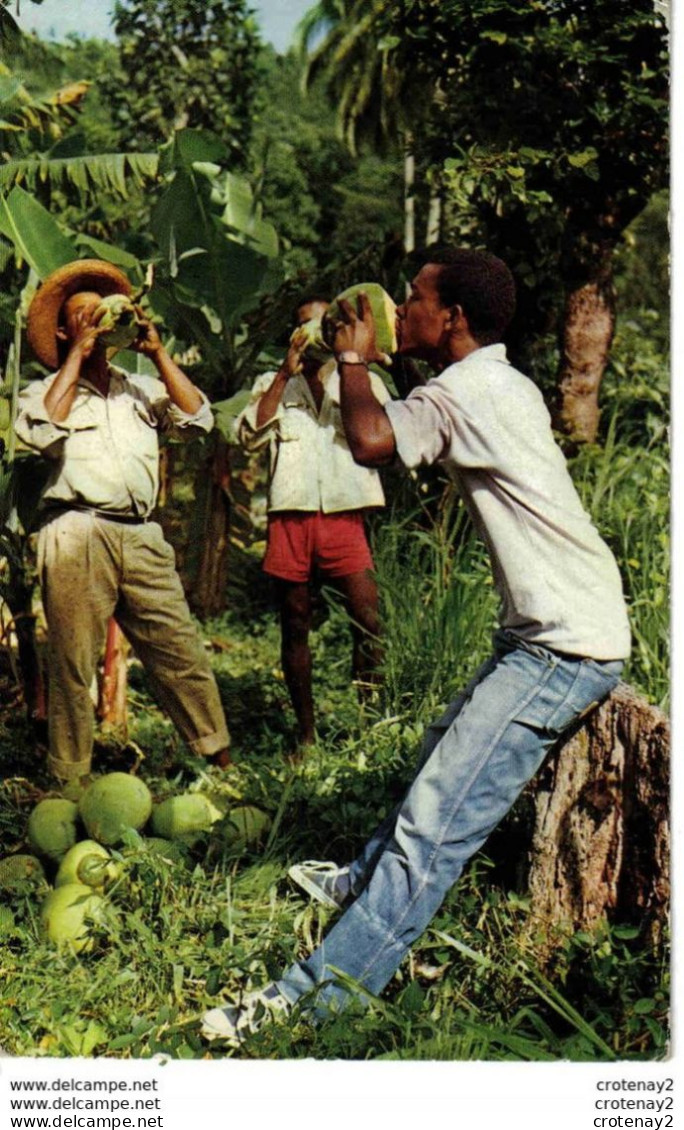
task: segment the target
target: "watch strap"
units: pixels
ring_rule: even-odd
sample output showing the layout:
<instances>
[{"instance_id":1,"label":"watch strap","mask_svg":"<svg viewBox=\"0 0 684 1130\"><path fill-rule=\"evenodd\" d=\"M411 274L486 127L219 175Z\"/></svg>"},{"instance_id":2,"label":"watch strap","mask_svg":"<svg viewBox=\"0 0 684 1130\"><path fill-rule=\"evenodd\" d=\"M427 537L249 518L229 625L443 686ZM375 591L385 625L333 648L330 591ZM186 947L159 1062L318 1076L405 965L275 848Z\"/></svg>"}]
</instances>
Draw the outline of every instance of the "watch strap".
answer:
<instances>
[{"instance_id":1,"label":"watch strap","mask_svg":"<svg viewBox=\"0 0 684 1130\"><path fill-rule=\"evenodd\" d=\"M337 361L342 364L357 365L366 365L367 363L365 359L357 352L352 350L343 350L338 356Z\"/></svg>"}]
</instances>

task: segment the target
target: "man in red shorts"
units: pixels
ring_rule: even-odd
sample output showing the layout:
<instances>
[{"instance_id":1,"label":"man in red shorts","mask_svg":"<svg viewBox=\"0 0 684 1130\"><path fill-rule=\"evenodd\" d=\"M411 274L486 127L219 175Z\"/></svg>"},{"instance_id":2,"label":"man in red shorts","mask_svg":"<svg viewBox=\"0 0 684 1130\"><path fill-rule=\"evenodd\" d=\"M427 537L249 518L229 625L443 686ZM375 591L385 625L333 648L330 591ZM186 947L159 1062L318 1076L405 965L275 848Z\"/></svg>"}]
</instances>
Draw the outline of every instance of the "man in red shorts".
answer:
<instances>
[{"instance_id":1,"label":"man in red shorts","mask_svg":"<svg viewBox=\"0 0 684 1130\"><path fill-rule=\"evenodd\" d=\"M378 471L357 465L350 452L341 421L339 376L334 359L324 360L307 350L305 334L294 334L281 369L261 375L254 384L251 402L238 421L238 434L247 451L269 446L271 474L268 501L268 538L263 570L274 577L281 624L283 671L298 723L298 749L315 743L315 720L312 690L312 664L309 639L312 617L311 580L314 572L325 577L343 596L349 614L353 639L353 674L361 689L371 683L378 658L378 594L372 571L373 562L364 527L364 510L385 505ZM329 303L315 297L302 303L296 310L296 327L321 318ZM371 373L373 393L382 405L390 398L382 380Z\"/></svg>"}]
</instances>

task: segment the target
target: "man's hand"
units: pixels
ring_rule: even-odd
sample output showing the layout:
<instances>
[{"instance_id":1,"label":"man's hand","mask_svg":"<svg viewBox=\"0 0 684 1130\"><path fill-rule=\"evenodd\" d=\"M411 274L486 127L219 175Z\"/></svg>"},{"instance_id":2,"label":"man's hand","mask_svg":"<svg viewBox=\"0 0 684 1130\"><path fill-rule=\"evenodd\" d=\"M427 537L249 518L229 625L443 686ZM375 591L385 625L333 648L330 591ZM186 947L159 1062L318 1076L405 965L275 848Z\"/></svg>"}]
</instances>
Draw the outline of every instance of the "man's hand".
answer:
<instances>
[{"instance_id":1,"label":"man's hand","mask_svg":"<svg viewBox=\"0 0 684 1130\"><path fill-rule=\"evenodd\" d=\"M280 404L287 382L302 368L302 356L307 340L306 334L299 328L293 332L287 353L271 384L261 396L257 406L256 425L259 429L272 419Z\"/></svg>"},{"instance_id":2,"label":"man's hand","mask_svg":"<svg viewBox=\"0 0 684 1130\"><path fill-rule=\"evenodd\" d=\"M300 326L293 333L291 338L289 347L285 358L281 367L283 374L288 377L295 375L301 368L302 355L306 346L308 339L306 334Z\"/></svg>"},{"instance_id":3,"label":"man's hand","mask_svg":"<svg viewBox=\"0 0 684 1130\"><path fill-rule=\"evenodd\" d=\"M362 291L357 298L357 307L356 311L348 300L341 299L339 305L341 317L334 322L335 330L332 347L337 356L344 351L355 351L368 363L377 363L386 367L390 359L378 349L376 339L376 330L369 298Z\"/></svg>"},{"instance_id":4,"label":"man's hand","mask_svg":"<svg viewBox=\"0 0 684 1130\"><path fill-rule=\"evenodd\" d=\"M153 359L162 351L164 347L159 334L155 325L143 311L141 307L136 306L136 311L140 320L140 328L137 336L130 347L134 351L139 352Z\"/></svg>"},{"instance_id":5,"label":"man's hand","mask_svg":"<svg viewBox=\"0 0 684 1130\"><path fill-rule=\"evenodd\" d=\"M50 419L56 423L61 423L68 418L76 393L77 386L84 364L91 356L98 345L99 338L102 331L99 325L99 317L94 316L98 305L94 303L90 305L83 305L70 315L69 330L68 334L63 328L58 329L57 336L61 341L69 343L67 355L45 395L44 405ZM101 356L104 361L106 354L101 346ZM98 376L96 371L92 376L97 382Z\"/></svg>"},{"instance_id":6,"label":"man's hand","mask_svg":"<svg viewBox=\"0 0 684 1130\"><path fill-rule=\"evenodd\" d=\"M95 307L81 309L75 317L75 332L68 352L82 362L90 357L97 343L98 338L102 331L99 327L100 317L95 318Z\"/></svg>"}]
</instances>

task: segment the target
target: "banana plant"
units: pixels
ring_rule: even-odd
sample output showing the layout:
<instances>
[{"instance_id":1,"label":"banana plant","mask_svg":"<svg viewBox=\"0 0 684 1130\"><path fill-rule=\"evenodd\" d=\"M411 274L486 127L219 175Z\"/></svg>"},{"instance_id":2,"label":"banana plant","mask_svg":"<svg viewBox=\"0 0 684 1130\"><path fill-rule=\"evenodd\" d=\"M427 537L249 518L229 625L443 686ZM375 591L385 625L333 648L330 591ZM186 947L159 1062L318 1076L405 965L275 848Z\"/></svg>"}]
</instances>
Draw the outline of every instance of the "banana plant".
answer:
<instances>
[{"instance_id":1,"label":"banana plant","mask_svg":"<svg viewBox=\"0 0 684 1130\"><path fill-rule=\"evenodd\" d=\"M45 717L45 694L36 645L36 621L32 603L34 581L26 553L26 533L32 526L45 473L42 462L34 457L17 458L14 427L20 381L22 328L29 300L35 290L35 277L30 277L22 294L16 318L14 339L9 352L4 382L0 395L0 442L2 449L0 460L0 596L10 613L11 623L3 627L3 634L15 634L20 672L27 712L30 720L37 724Z\"/></svg>"},{"instance_id":2,"label":"banana plant","mask_svg":"<svg viewBox=\"0 0 684 1130\"><path fill-rule=\"evenodd\" d=\"M199 347L209 392L228 397L250 376L254 356L265 343L260 334L245 334L243 319L276 293L282 281L277 232L262 216L247 182L228 171L226 149L215 136L201 131L180 130L161 152L156 170L161 180L159 195L151 215L151 228L159 249L154 262L154 284L146 297L150 305L179 343ZM126 252L68 230L25 189L16 183L6 195L0 194L0 235L11 244L18 262L28 264L39 280L63 264L84 255L97 255L123 266L136 286L142 284L148 266ZM229 518L229 462L226 441L217 429L209 461L202 555L194 591L197 610L208 614L223 607ZM122 356L123 363L137 364L137 355ZM272 325L267 315L262 324L265 333Z\"/></svg>"},{"instance_id":3,"label":"banana plant","mask_svg":"<svg viewBox=\"0 0 684 1130\"><path fill-rule=\"evenodd\" d=\"M241 328L245 315L254 310L263 297L274 292L282 281L277 232L264 220L247 181L232 174L226 166L228 154L221 141L205 131L179 130L161 155L159 171L166 179L166 185L151 215L151 228L159 248L157 284L150 294L150 301L179 338L199 345L205 365L224 394L232 392L238 383L241 364Z\"/></svg>"},{"instance_id":4,"label":"banana plant","mask_svg":"<svg viewBox=\"0 0 684 1130\"><path fill-rule=\"evenodd\" d=\"M51 127L58 132L60 119L73 124L75 109L86 95L91 84L87 81L71 82L43 97L34 96L6 63L0 62L0 128L5 134L14 134L17 141L30 130L45 132Z\"/></svg>"},{"instance_id":5,"label":"banana plant","mask_svg":"<svg viewBox=\"0 0 684 1130\"><path fill-rule=\"evenodd\" d=\"M198 345L212 393L220 398L229 396L243 384L256 351L265 344L258 334L245 334L244 321L275 293L283 282L277 232L262 216L247 181L232 174L227 167L228 155L221 141L205 131L179 130L162 154L159 172L167 177L165 188L152 212L151 227L160 251L155 284L148 298L165 323L185 343ZM205 493L201 530L196 535L202 550L193 589L193 602L200 615L211 615L224 608L229 538L231 470L229 444L217 427L203 482ZM222 421L221 405L217 405L217 423Z\"/></svg>"},{"instance_id":6,"label":"banana plant","mask_svg":"<svg viewBox=\"0 0 684 1130\"><path fill-rule=\"evenodd\" d=\"M61 157L49 152L40 156L20 157L6 160L0 168L0 192L7 192L15 185L23 185L34 190L43 185L59 188L74 187L82 193L94 193L99 191L126 199L130 184L142 187L157 178L159 158L157 153L132 153L80 154Z\"/></svg>"}]
</instances>

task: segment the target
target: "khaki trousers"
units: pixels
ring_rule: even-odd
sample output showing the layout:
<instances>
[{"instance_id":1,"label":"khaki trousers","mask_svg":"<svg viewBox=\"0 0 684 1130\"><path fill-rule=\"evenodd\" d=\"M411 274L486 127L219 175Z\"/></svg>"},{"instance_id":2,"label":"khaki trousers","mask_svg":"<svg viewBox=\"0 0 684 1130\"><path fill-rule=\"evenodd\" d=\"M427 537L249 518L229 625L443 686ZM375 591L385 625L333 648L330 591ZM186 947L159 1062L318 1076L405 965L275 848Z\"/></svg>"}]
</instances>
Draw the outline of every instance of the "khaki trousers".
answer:
<instances>
[{"instance_id":1,"label":"khaki trousers","mask_svg":"<svg viewBox=\"0 0 684 1130\"><path fill-rule=\"evenodd\" d=\"M207 757L229 745L229 737L216 683L198 632L192 621L176 568L173 549L165 540L159 523L124 524L104 519L90 512L72 510L59 513L41 528L38 539L38 565L48 632L49 684L49 766L53 774L66 780L89 773L91 765L95 710L90 691L105 640L108 619L114 616L146 670L154 694L192 750Z\"/></svg>"}]
</instances>

